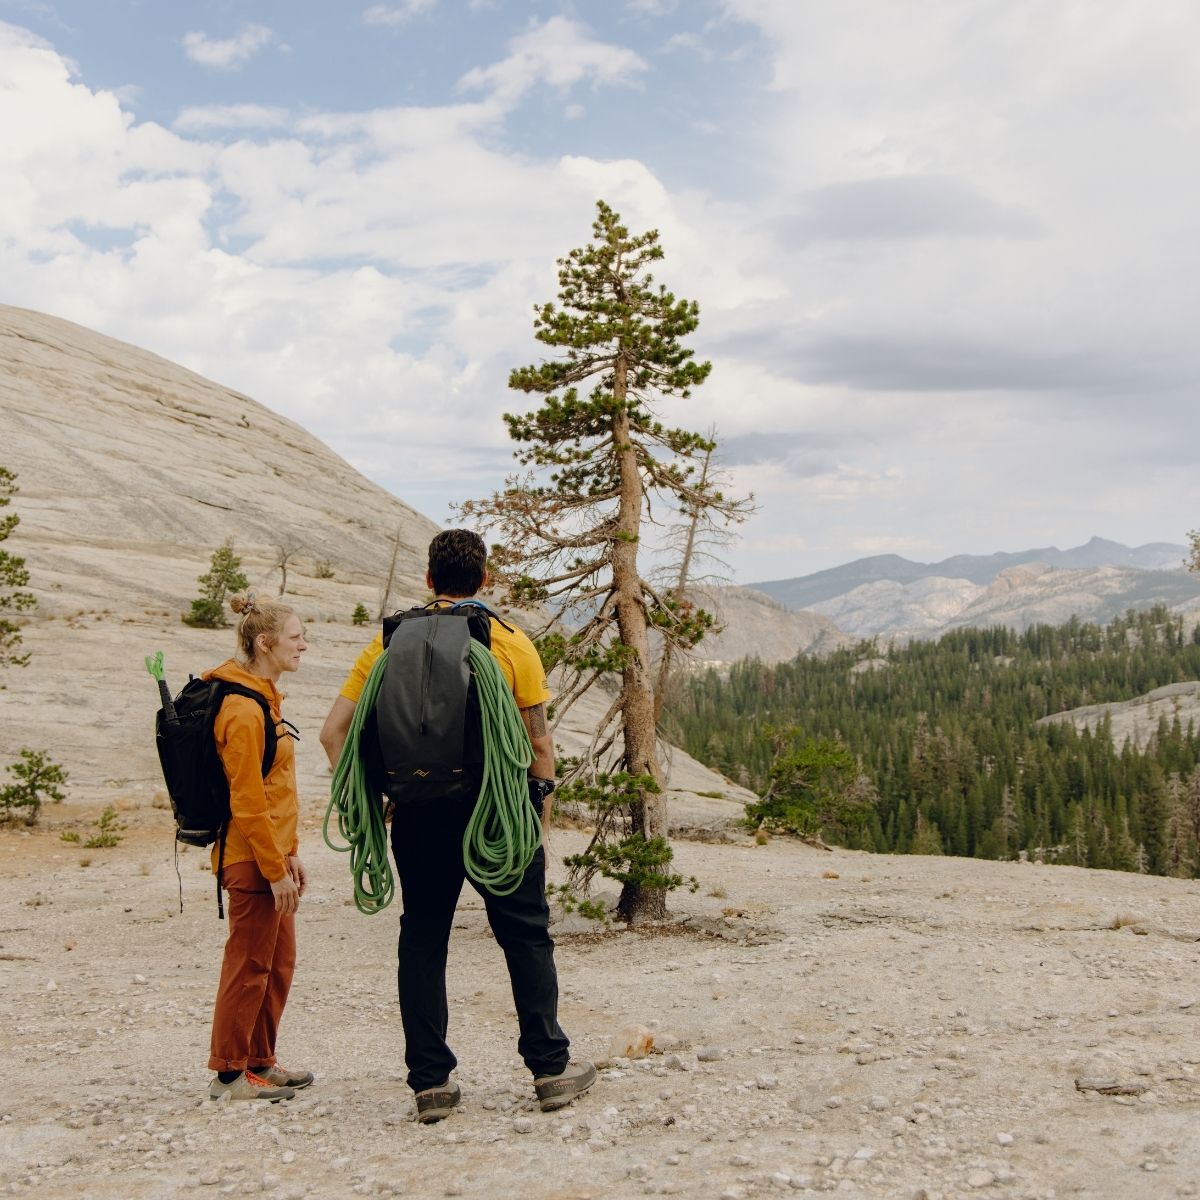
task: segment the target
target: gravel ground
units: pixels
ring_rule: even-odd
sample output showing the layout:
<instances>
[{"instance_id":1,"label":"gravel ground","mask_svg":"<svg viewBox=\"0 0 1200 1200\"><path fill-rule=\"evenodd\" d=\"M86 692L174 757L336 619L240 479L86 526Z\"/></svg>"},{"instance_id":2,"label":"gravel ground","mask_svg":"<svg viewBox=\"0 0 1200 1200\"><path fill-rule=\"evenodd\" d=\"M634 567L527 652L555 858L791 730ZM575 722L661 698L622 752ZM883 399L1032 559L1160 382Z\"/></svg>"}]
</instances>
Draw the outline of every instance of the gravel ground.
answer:
<instances>
[{"instance_id":1,"label":"gravel ground","mask_svg":"<svg viewBox=\"0 0 1200 1200\"><path fill-rule=\"evenodd\" d=\"M702 886L672 901L679 925L558 936L562 1020L579 1054L607 1063L593 1092L559 1113L541 1114L515 1050L516 1032L504 966L474 894L464 895L450 952L451 1030L465 1102L441 1125L418 1127L403 1079L402 1043L394 996L395 909L367 918L351 907L345 860L321 845L316 807L306 816L305 849L314 883L302 906L300 964L281 1036L281 1060L317 1071L316 1086L282 1105L213 1103L206 1098L208 1024L223 938L202 853L181 857L185 910L179 914L168 814L147 806L128 810L119 847L86 851L59 839L64 827L87 829L99 809L56 807L41 830L0 832L0 1031L7 1068L0 1113L0 1188L12 1194L120 1198L202 1195L616 1198L658 1194L721 1198L833 1192L848 1197L1160 1197L1197 1195L1197 962L1196 883L1033 865L820 852L785 841L678 842L678 861ZM622 1057L639 1030L655 1043L644 1059ZM555 830L554 856L577 849L581 833Z\"/></svg>"}]
</instances>

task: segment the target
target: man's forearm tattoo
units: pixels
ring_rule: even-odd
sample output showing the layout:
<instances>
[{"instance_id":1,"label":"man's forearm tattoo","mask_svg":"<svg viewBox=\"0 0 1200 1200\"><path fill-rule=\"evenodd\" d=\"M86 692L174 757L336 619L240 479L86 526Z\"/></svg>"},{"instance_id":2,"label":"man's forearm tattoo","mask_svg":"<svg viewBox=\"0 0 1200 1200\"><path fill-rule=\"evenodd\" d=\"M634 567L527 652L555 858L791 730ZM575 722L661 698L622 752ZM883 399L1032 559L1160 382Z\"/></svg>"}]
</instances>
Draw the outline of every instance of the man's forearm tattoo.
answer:
<instances>
[{"instance_id":1,"label":"man's forearm tattoo","mask_svg":"<svg viewBox=\"0 0 1200 1200\"><path fill-rule=\"evenodd\" d=\"M524 717L531 737L542 737L548 733L545 704L541 703L521 710Z\"/></svg>"}]
</instances>

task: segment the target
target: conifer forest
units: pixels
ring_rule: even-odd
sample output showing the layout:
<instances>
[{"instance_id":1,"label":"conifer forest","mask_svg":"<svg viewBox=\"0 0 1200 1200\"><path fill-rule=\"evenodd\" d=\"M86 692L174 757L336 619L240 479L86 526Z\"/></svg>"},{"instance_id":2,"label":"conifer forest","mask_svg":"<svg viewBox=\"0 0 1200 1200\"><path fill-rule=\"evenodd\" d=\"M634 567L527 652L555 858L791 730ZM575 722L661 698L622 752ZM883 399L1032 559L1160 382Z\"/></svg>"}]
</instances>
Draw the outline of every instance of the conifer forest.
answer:
<instances>
[{"instance_id":1,"label":"conifer forest","mask_svg":"<svg viewBox=\"0 0 1200 1200\"><path fill-rule=\"evenodd\" d=\"M706 670L681 679L672 696L668 729L693 756L765 796L780 780L781 748L845 748L857 763L852 789L858 798L857 820L834 808L819 830L826 840L862 849L894 853L939 853L986 858L1029 857L1070 864L1191 877L1200 872L1200 734L1191 722L1161 720L1142 745L1114 743L1108 716L1092 731L1038 720L1076 707L1132 699L1163 685L1200 679L1200 637L1162 607L1125 616L1104 627L1074 619L1064 626L1035 626L1021 633L1005 628L959 630L932 641L889 648L869 641L822 658L804 657L773 666L746 659L725 672Z\"/></svg>"}]
</instances>

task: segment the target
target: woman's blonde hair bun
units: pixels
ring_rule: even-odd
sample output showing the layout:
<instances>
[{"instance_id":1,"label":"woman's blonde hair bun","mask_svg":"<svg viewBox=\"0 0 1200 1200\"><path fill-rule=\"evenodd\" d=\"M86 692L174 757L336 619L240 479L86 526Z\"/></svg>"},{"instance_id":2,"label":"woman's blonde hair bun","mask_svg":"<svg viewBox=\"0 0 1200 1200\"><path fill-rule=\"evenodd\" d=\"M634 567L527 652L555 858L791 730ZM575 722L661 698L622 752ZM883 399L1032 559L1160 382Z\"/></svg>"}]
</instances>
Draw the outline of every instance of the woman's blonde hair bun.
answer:
<instances>
[{"instance_id":1,"label":"woman's blonde hair bun","mask_svg":"<svg viewBox=\"0 0 1200 1200\"><path fill-rule=\"evenodd\" d=\"M228 603L233 612L241 615L236 629L238 648L247 662L255 658L255 640L259 634L266 634L269 645L274 645L281 633L284 624L294 610L286 604L270 599L257 599L253 590L231 596Z\"/></svg>"}]
</instances>

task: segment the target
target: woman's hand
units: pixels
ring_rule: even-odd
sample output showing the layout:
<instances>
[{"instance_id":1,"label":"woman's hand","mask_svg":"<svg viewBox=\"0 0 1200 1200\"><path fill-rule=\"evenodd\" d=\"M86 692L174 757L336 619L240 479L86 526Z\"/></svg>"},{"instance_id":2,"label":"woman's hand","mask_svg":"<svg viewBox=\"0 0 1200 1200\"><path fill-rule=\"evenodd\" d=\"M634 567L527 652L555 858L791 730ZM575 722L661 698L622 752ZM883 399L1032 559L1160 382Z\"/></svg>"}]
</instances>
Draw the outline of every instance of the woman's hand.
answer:
<instances>
[{"instance_id":1,"label":"woman's hand","mask_svg":"<svg viewBox=\"0 0 1200 1200\"><path fill-rule=\"evenodd\" d=\"M289 873L284 875L281 879L270 884L274 898L276 911L284 914L295 913L298 907L300 896L300 890L290 871L289 863Z\"/></svg>"},{"instance_id":2,"label":"woman's hand","mask_svg":"<svg viewBox=\"0 0 1200 1200\"><path fill-rule=\"evenodd\" d=\"M297 886L299 896L302 897L306 891L308 880L306 869L298 856L293 855L288 857L287 862L289 874Z\"/></svg>"}]
</instances>

